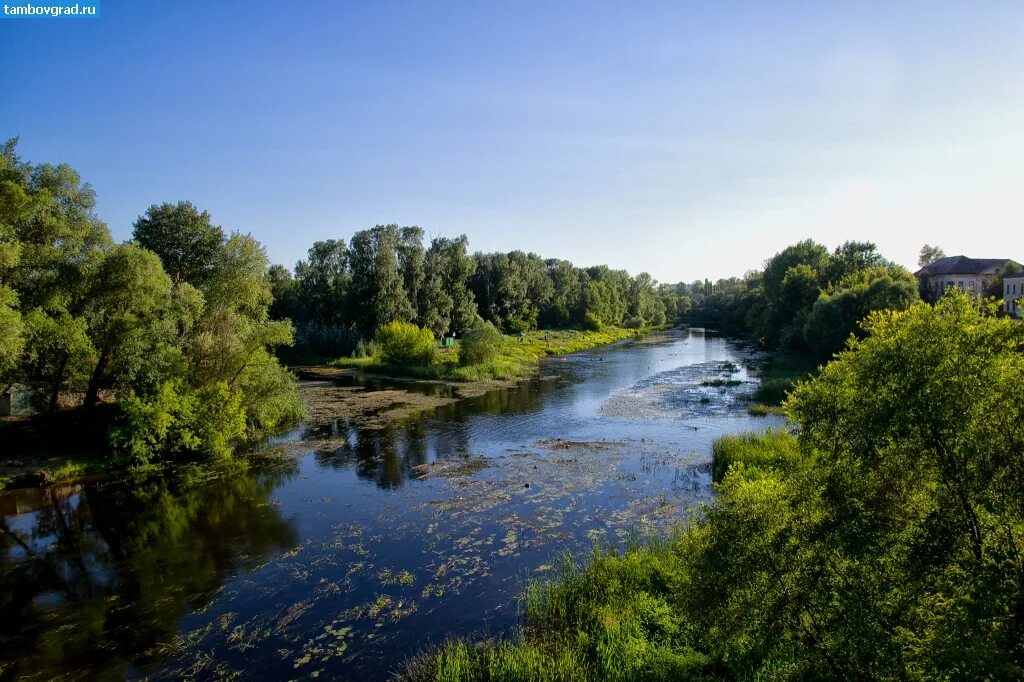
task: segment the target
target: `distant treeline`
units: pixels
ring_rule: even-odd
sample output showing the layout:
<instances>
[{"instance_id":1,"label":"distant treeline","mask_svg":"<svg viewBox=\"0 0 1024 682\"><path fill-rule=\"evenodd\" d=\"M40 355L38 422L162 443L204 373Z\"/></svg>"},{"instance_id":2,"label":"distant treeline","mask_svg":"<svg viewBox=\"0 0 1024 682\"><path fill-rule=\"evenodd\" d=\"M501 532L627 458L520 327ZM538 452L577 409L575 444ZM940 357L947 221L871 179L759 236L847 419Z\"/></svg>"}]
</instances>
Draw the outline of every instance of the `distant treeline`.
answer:
<instances>
[{"instance_id":1,"label":"distant treeline","mask_svg":"<svg viewBox=\"0 0 1024 682\"><path fill-rule=\"evenodd\" d=\"M809 351L824 358L842 349L850 335L862 335L859 323L875 310L905 310L920 299L917 279L906 269L883 258L874 243L849 241L830 252L822 245L807 239L785 249L768 260L763 270L749 272L742 278L697 281L685 287L678 287L679 293L692 299L691 318L742 330L766 347Z\"/></svg>"},{"instance_id":2,"label":"distant treeline","mask_svg":"<svg viewBox=\"0 0 1024 682\"><path fill-rule=\"evenodd\" d=\"M342 238L315 242L293 271L275 264L269 274L274 297L273 316L296 321L296 350L323 356L349 354L371 338L382 325L395 321L416 323L439 337L464 334L479 316L509 334L537 328L599 328L603 325L637 328L660 325L676 320L689 310L690 300L671 286L659 286L647 272L631 277L627 272L602 265L582 269L565 260L549 259L521 251L469 254L467 237L432 239L426 247L422 228L387 225L356 232L347 245Z\"/></svg>"}]
</instances>

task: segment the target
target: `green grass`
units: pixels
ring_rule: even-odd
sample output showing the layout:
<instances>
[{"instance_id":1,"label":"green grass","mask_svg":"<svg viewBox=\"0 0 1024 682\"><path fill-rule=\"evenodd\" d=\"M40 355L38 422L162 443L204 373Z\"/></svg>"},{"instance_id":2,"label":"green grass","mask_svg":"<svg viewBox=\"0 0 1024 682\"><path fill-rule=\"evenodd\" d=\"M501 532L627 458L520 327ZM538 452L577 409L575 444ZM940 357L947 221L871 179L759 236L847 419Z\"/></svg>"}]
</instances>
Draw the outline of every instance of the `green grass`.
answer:
<instances>
[{"instance_id":1,"label":"green grass","mask_svg":"<svg viewBox=\"0 0 1024 682\"><path fill-rule=\"evenodd\" d=\"M721 482L730 468L741 463L744 467L765 470L788 470L803 459L796 437L787 429L768 429L762 433L750 433L722 436L715 440L712 447L712 477L715 482Z\"/></svg>"},{"instance_id":2,"label":"green grass","mask_svg":"<svg viewBox=\"0 0 1024 682\"><path fill-rule=\"evenodd\" d=\"M745 382L739 380L723 379L714 379L701 381L699 385L714 387L734 387L740 385Z\"/></svg>"},{"instance_id":3,"label":"green grass","mask_svg":"<svg viewBox=\"0 0 1024 682\"><path fill-rule=\"evenodd\" d=\"M687 574L687 538L682 535L646 546L635 546L623 554L596 549L582 569L566 556L559 579L549 582L531 582L523 598L525 626L517 639L472 645L456 641L413 661L399 678L410 681L431 680L458 682L474 680L540 681L709 679L713 670L710 657L691 648L697 634L684 614L679 579Z\"/></svg>"},{"instance_id":4,"label":"green grass","mask_svg":"<svg viewBox=\"0 0 1024 682\"><path fill-rule=\"evenodd\" d=\"M512 336L504 337L500 353L488 362L465 366L458 365L458 347L440 347L435 362L422 366L394 366L383 363L379 357L351 358L341 358L330 363L336 367L356 369L369 373L398 377L430 380L477 381L518 379L534 373L540 360L546 356L567 354L605 345L638 335L640 331L610 327L606 327L599 331L564 330L527 332L523 338Z\"/></svg>"},{"instance_id":5,"label":"green grass","mask_svg":"<svg viewBox=\"0 0 1024 682\"><path fill-rule=\"evenodd\" d=\"M751 403L747 410L749 415L753 416L764 417L772 415L781 416L785 416L784 409L780 406L764 404L765 403Z\"/></svg>"}]
</instances>

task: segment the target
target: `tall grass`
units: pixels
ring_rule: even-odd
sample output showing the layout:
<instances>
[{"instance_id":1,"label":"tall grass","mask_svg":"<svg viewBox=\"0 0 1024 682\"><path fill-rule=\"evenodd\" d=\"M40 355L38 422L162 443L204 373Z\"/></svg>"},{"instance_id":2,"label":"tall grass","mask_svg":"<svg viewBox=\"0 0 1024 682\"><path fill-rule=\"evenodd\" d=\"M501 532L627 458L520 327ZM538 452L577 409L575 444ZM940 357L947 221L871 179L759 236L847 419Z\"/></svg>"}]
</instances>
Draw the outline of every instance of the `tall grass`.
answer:
<instances>
[{"instance_id":1,"label":"tall grass","mask_svg":"<svg viewBox=\"0 0 1024 682\"><path fill-rule=\"evenodd\" d=\"M715 440L712 447L712 477L715 482L721 482L730 468L738 463L750 468L778 470L788 470L803 459L796 437L787 429L768 429L761 433L750 433L722 436Z\"/></svg>"}]
</instances>

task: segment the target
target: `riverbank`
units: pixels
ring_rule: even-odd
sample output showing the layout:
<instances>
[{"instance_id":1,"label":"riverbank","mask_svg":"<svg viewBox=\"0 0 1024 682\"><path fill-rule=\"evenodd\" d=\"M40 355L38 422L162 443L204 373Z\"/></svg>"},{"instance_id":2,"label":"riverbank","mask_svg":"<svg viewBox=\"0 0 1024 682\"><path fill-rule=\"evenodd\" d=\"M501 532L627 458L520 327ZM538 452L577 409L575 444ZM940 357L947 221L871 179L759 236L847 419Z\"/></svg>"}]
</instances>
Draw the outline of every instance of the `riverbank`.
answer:
<instances>
[{"instance_id":1,"label":"riverbank","mask_svg":"<svg viewBox=\"0 0 1024 682\"><path fill-rule=\"evenodd\" d=\"M489 363L460 367L452 348L440 348L437 362L427 367L391 367L373 358L343 358L326 365L292 367L300 379L300 391L309 411L308 425L315 428L343 419L365 428L381 427L427 410L511 386L538 371L541 358L596 348L656 331L606 327L599 331L558 330L528 332L521 337L506 337L500 354ZM93 414L77 408L48 414L4 418L0 425L0 438L5 446L0 463L0 489L72 482L83 477L118 471L124 464L110 458L106 432L115 415L115 406L106 404Z\"/></svg>"},{"instance_id":2,"label":"riverbank","mask_svg":"<svg viewBox=\"0 0 1024 682\"><path fill-rule=\"evenodd\" d=\"M381 428L421 412L510 387L538 372L542 358L564 355L608 345L650 333L654 330L632 330L606 326L600 331L561 330L528 332L522 336L505 337L499 354L489 362L467 366L459 366L457 351L450 347L442 347L435 362L426 366L394 366L383 363L376 357L338 359L328 364L294 368L301 380L300 389L309 412L308 424L315 429L339 420L347 421L364 428Z\"/></svg>"},{"instance_id":3,"label":"riverbank","mask_svg":"<svg viewBox=\"0 0 1024 682\"><path fill-rule=\"evenodd\" d=\"M330 363L333 367L356 370L368 375L375 375L408 380L442 380L459 382L506 381L520 379L535 373L542 358L555 355L563 355L603 346L656 331L660 328L637 330L606 326L599 330L592 331L574 330L542 330L527 332L520 336L506 336L497 357L483 363L466 366L459 365L457 351L451 347L441 347L435 362L422 366L393 366L382 362L378 357L340 358Z\"/></svg>"}]
</instances>

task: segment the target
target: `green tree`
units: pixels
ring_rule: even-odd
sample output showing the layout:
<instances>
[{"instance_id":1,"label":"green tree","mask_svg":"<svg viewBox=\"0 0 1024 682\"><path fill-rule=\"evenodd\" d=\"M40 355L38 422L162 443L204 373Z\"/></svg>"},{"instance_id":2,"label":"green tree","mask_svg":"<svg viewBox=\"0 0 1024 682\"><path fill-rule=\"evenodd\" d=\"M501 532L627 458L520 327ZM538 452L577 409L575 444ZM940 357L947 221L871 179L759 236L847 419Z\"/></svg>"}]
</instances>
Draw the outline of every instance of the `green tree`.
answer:
<instances>
[{"instance_id":1,"label":"green tree","mask_svg":"<svg viewBox=\"0 0 1024 682\"><path fill-rule=\"evenodd\" d=\"M134 379L140 364L150 359L164 336L174 333L176 325L166 323L170 322L172 284L156 254L131 244L124 244L108 252L96 272L87 308L88 333L98 356L90 376L84 403L86 407L93 407L97 401L98 391L107 380L112 367L116 369L117 378L127 383Z\"/></svg>"},{"instance_id":2,"label":"green tree","mask_svg":"<svg viewBox=\"0 0 1024 682\"><path fill-rule=\"evenodd\" d=\"M386 364L398 366L423 366L430 365L434 360L436 349L434 335L428 329L422 329L411 323L398 321L393 321L381 326L378 330L375 339L381 352L381 358Z\"/></svg>"},{"instance_id":3,"label":"green tree","mask_svg":"<svg viewBox=\"0 0 1024 682\"><path fill-rule=\"evenodd\" d=\"M7 340L0 355L0 373L11 379L16 377L49 389L51 408L56 406L58 392L70 382L76 384L83 376L72 372L82 369L91 350L83 333L87 286L96 266L111 243L108 228L94 215L95 193L68 165L31 164L22 162L16 152L16 140L9 140L0 147L0 332Z\"/></svg>"},{"instance_id":4,"label":"green tree","mask_svg":"<svg viewBox=\"0 0 1024 682\"><path fill-rule=\"evenodd\" d=\"M998 319L958 292L944 298L933 308L921 302L902 312L874 312L865 323L866 338L854 342L812 382L799 385L786 406L791 417L800 423L802 446L819 453L814 484L826 513L816 528L807 528L800 538L823 546L819 556L835 553L826 566L832 591L819 596L823 608L833 612L828 640L820 643L821 653L844 663L846 675L870 674L872 670L917 670L925 678L945 677L953 670L967 678L1016 678L1022 674L1024 622L1018 616L1024 607L1020 544L1024 515L1018 502L1024 494L1024 406L1018 398L1024 371L1024 329L1010 321Z\"/></svg>"},{"instance_id":5,"label":"green tree","mask_svg":"<svg viewBox=\"0 0 1024 682\"><path fill-rule=\"evenodd\" d=\"M825 358L841 350L851 335L864 336L859 323L874 310L904 310L919 300L917 279L900 266L874 267L876 268L857 273L818 297L808 315L803 329L804 339L809 349L819 356Z\"/></svg>"},{"instance_id":6,"label":"green tree","mask_svg":"<svg viewBox=\"0 0 1024 682\"><path fill-rule=\"evenodd\" d=\"M348 255L344 240L316 241L308 252L307 260L299 262L296 266L297 295L306 309L304 318L320 324L333 325L342 323L345 316L345 307L351 281Z\"/></svg>"},{"instance_id":7,"label":"green tree","mask_svg":"<svg viewBox=\"0 0 1024 682\"><path fill-rule=\"evenodd\" d=\"M409 321L414 318L415 312L408 298L399 266L398 249L401 242L401 233L397 225L378 226L371 229L358 232L352 238L349 250L352 278L350 301L351 319L363 335L369 339L381 325L394 321Z\"/></svg>"},{"instance_id":8,"label":"green tree","mask_svg":"<svg viewBox=\"0 0 1024 682\"><path fill-rule=\"evenodd\" d=\"M201 289L206 285L216 266L216 260L224 238L222 229L212 224L210 215L207 211L200 212L191 202L181 201L175 204L166 203L150 206L144 216L140 216L134 224L133 237L138 244L159 255L165 270L175 282L188 282Z\"/></svg>"},{"instance_id":9,"label":"green tree","mask_svg":"<svg viewBox=\"0 0 1024 682\"><path fill-rule=\"evenodd\" d=\"M291 271L279 264L272 264L268 270L267 274L273 301L269 310L269 314L272 319L296 319L304 316L301 307L301 300L299 294L299 286Z\"/></svg>"},{"instance_id":10,"label":"green tree","mask_svg":"<svg viewBox=\"0 0 1024 682\"><path fill-rule=\"evenodd\" d=\"M918 261L918 266L923 267L935 262L945 257L944 251L938 246L933 246L926 243L920 250Z\"/></svg>"},{"instance_id":11,"label":"green tree","mask_svg":"<svg viewBox=\"0 0 1024 682\"><path fill-rule=\"evenodd\" d=\"M468 239L463 235L456 239L438 238L433 239L424 257L424 279L419 302L418 318L423 326L440 338L451 333L460 334L473 323L477 312L477 304L473 293L468 286L476 268L476 260L468 255Z\"/></svg>"},{"instance_id":12,"label":"green tree","mask_svg":"<svg viewBox=\"0 0 1024 682\"><path fill-rule=\"evenodd\" d=\"M425 279L425 252L423 244L424 233L421 228L415 226L400 228L397 250L398 265L407 298L414 312L418 312L420 308L419 300L421 295Z\"/></svg>"}]
</instances>

